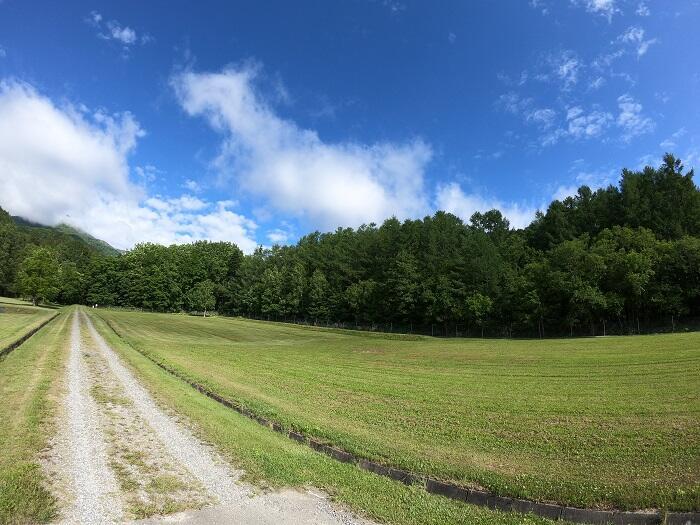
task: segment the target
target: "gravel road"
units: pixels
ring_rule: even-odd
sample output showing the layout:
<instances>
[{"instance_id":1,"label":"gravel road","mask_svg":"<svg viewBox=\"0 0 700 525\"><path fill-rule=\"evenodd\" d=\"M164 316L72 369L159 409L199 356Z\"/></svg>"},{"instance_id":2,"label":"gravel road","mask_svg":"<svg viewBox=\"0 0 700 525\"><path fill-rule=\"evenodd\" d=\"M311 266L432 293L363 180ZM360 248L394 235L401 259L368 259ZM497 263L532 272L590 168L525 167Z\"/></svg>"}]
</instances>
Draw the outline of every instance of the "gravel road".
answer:
<instances>
[{"instance_id":1,"label":"gravel road","mask_svg":"<svg viewBox=\"0 0 700 525\"><path fill-rule=\"evenodd\" d=\"M90 395L90 384L85 370L84 347L80 334L78 314L73 316L71 331L71 347L67 370L67 394L61 420L64 422L55 442L54 448L56 465L63 468L64 485L70 484L73 492L66 498L65 493L58 499L71 499L64 513L64 523L93 524L115 522L122 514L122 505L113 473L109 467L105 441L100 428L100 414L96 403Z\"/></svg>"},{"instance_id":2,"label":"gravel road","mask_svg":"<svg viewBox=\"0 0 700 525\"><path fill-rule=\"evenodd\" d=\"M281 523L338 525L366 524L370 523L334 506L323 494L313 490L299 491L290 489L259 494L250 486L239 481L242 472L231 468L212 447L203 443L174 415L162 409L95 329L89 317L81 311L75 313L72 322L70 355L66 379L66 395L58 431L47 465L62 511L62 523L82 523L87 524L132 522L146 524L170 523L213 524L235 523L256 525ZM141 515L150 517L136 521Z\"/></svg>"}]
</instances>

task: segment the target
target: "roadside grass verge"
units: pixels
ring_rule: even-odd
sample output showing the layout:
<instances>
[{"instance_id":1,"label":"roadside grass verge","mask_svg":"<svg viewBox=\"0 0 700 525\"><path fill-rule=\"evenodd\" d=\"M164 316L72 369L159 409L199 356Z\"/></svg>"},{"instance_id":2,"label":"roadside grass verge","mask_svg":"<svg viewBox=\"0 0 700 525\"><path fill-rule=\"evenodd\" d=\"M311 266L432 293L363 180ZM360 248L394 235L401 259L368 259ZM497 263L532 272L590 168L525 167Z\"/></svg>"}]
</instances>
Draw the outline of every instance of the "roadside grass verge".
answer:
<instances>
[{"instance_id":1,"label":"roadside grass verge","mask_svg":"<svg viewBox=\"0 0 700 525\"><path fill-rule=\"evenodd\" d=\"M53 427L53 415L57 404L56 395L58 380L65 363L69 333L68 315L65 310L55 319L0 362L0 444L0 523L14 524L48 522L56 516L56 502L46 487L45 479L38 461L40 453L46 446Z\"/></svg>"},{"instance_id":2,"label":"roadside grass verge","mask_svg":"<svg viewBox=\"0 0 700 525\"><path fill-rule=\"evenodd\" d=\"M99 315L88 312L99 331L160 403L184 417L193 424L193 430L203 439L212 444L237 467L246 471L245 479L263 488L296 487L315 487L327 491L335 500L364 515L378 521L397 524L456 524L460 523L543 524L554 522L542 518L513 513L503 513L428 494L420 487L408 486L361 470L354 466L340 463L265 428L192 389L189 385L167 373L127 344L110 329Z\"/></svg>"},{"instance_id":3,"label":"roadside grass verge","mask_svg":"<svg viewBox=\"0 0 700 525\"><path fill-rule=\"evenodd\" d=\"M100 310L97 314L109 320L130 345L174 369L187 378L282 425L371 460L466 486L482 486L498 494L583 507L639 509L697 510L700 506L700 389L700 334L549 340L545 341L405 339L303 329L290 325L239 320Z\"/></svg>"},{"instance_id":4,"label":"roadside grass verge","mask_svg":"<svg viewBox=\"0 0 700 525\"><path fill-rule=\"evenodd\" d=\"M0 304L18 305L31 306L31 303L22 299L12 298L8 297L0 296Z\"/></svg>"},{"instance_id":5,"label":"roadside grass verge","mask_svg":"<svg viewBox=\"0 0 700 525\"><path fill-rule=\"evenodd\" d=\"M36 307L16 301L8 304L0 303L0 351L22 337L26 333L38 326L43 322L55 315L56 311L51 309ZM5 297L0 299L4 301Z\"/></svg>"}]
</instances>

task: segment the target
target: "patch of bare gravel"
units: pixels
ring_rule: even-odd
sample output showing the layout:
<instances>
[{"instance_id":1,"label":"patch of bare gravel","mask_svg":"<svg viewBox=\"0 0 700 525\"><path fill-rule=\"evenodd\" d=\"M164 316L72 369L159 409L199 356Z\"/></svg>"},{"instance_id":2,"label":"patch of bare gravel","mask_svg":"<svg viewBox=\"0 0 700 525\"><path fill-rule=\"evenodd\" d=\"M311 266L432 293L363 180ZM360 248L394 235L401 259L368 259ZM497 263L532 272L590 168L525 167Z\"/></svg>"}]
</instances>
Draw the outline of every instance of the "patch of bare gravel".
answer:
<instances>
[{"instance_id":1,"label":"patch of bare gravel","mask_svg":"<svg viewBox=\"0 0 700 525\"><path fill-rule=\"evenodd\" d=\"M107 441L110 466L115 474L125 502L126 515L133 518L142 518L158 514L168 514L186 509L199 508L212 501L202 485L195 480L186 467L173 459L163 442L135 407L132 399L127 395L120 381L112 372L101 351L97 350L89 357L87 369L92 384L91 395L98 405L102 415L102 427Z\"/></svg>"},{"instance_id":2,"label":"patch of bare gravel","mask_svg":"<svg viewBox=\"0 0 700 525\"><path fill-rule=\"evenodd\" d=\"M97 349L108 365L111 372L122 385L126 398L133 402L133 407L143 420L146 421L156 436L176 462L184 467L204 486L208 493L216 498L218 502L226 502L244 497L236 483L242 472L234 470L215 454L211 447L205 445L173 417L162 410L155 402L147 391L121 362L119 358L96 330L88 317L81 313L86 322Z\"/></svg>"},{"instance_id":3,"label":"patch of bare gravel","mask_svg":"<svg viewBox=\"0 0 700 525\"><path fill-rule=\"evenodd\" d=\"M87 524L110 523L116 522L122 518L122 504L116 480L109 466L107 447L100 425L100 412L90 393L91 386L85 364L86 349L81 338L78 316L74 314L71 329L71 346L67 369L65 402L59 418L58 432L52 442L52 448L47 461L55 493L63 510L61 522Z\"/></svg>"}]
</instances>

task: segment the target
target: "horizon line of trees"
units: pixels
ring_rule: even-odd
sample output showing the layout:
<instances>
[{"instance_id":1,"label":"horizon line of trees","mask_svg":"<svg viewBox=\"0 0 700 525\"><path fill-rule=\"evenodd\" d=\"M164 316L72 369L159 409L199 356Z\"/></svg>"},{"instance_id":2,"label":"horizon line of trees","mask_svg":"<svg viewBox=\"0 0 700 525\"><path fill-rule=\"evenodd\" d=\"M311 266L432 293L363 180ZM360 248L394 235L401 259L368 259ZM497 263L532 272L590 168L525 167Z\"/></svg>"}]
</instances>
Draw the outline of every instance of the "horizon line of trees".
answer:
<instances>
[{"instance_id":1,"label":"horizon line of trees","mask_svg":"<svg viewBox=\"0 0 700 525\"><path fill-rule=\"evenodd\" d=\"M647 167L640 171L623 170L619 184L594 191L583 185L575 196L553 201L545 213L538 212L531 225L515 231L497 209L472 215L468 224L452 214L440 212L420 220L387 219L383 224L310 233L291 246L276 246L245 255L232 243L203 241L184 245L163 246L146 242L117 257L95 253L78 261L62 256L54 247L27 245L15 269L4 268L5 275L14 275L15 291L33 299L139 308L161 312L194 311L280 320L390 327L408 331L425 331L427 326L441 334L455 333L504 336L623 333L638 333L645 327L665 324L674 329L679 320L700 318L700 192L693 181L694 171L685 172L681 162L668 153L658 168ZM0 248L11 245L8 225L0 220ZM0 273L8 258L0 254Z\"/></svg>"}]
</instances>

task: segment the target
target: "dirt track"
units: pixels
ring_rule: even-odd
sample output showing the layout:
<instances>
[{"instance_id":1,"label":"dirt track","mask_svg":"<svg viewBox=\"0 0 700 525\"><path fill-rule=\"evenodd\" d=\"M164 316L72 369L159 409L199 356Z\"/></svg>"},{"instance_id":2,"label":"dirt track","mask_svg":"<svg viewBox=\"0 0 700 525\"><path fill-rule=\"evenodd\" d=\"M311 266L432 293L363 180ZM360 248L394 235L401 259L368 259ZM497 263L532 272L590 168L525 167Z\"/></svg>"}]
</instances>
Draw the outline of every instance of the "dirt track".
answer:
<instances>
[{"instance_id":1,"label":"dirt track","mask_svg":"<svg viewBox=\"0 0 700 525\"><path fill-rule=\"evenodd\" d=\"M77 311L72 321L71 346L65 381L65 395L58 432L53 441L46 467L61 508L61 523L82 523L89 524L139 521L143 523L339 524L368 523L334 507L319 491L302 492L290 490L259 494L251 487L238 481L242 473L232 468L210 447L198 440L183 423L160 407L94 328L88 316Z\"/></svg>"}]
</instances>

